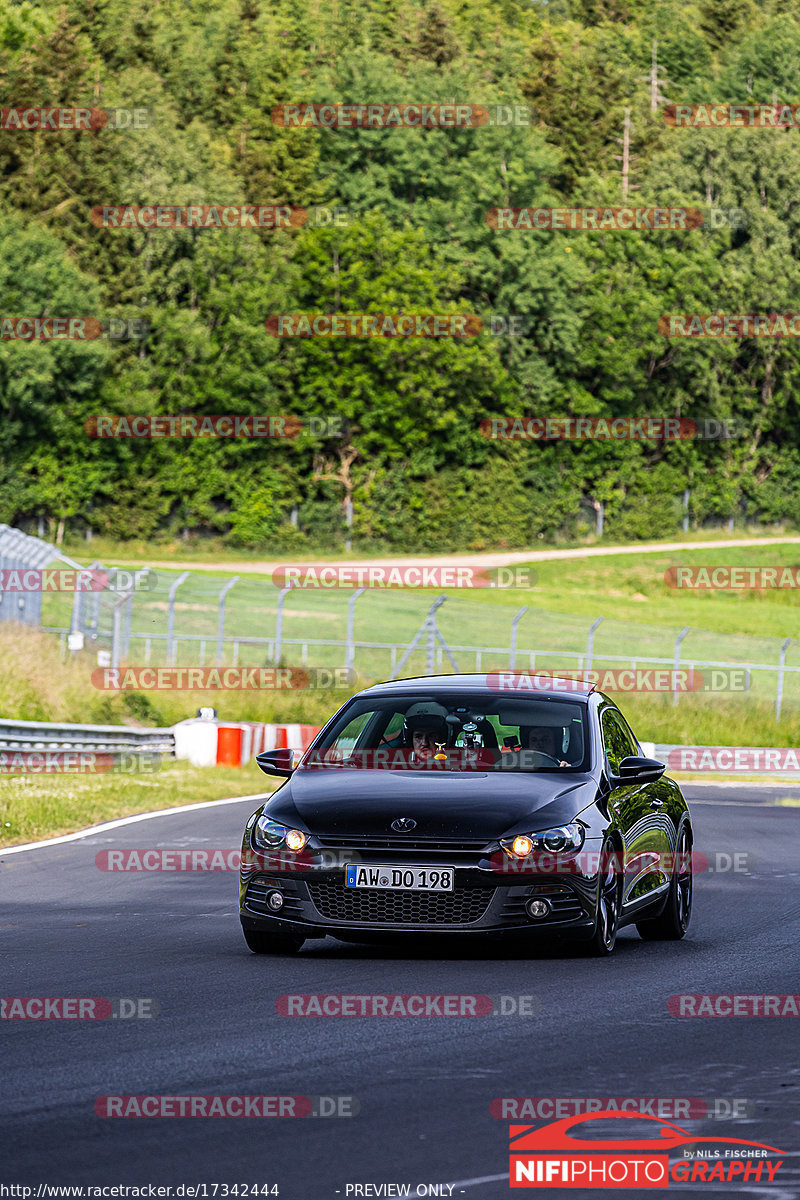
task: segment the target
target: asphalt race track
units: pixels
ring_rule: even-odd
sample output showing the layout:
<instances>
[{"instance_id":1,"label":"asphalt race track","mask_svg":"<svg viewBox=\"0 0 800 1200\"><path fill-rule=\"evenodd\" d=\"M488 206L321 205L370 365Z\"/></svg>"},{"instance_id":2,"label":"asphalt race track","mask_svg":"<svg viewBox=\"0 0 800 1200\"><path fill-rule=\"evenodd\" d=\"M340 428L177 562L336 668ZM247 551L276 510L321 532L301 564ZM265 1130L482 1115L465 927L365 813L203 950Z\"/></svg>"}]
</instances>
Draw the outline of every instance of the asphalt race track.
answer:
<instances>
[{"instance_id":1,"label":"asphalt race track","mask_svg":"<svg viewBox=\"0 0 800 1200\"><path fill-rule=\"evenodd\" d=\"M711 857L748 852L747 870L698 874L692 925L683 943L646 943L626 928L611 959L595 961L574 950L540 952L348 945L331 940L308 942L296 958L255 957L246 949L238 923L234 872L110 873L97 869L96 853L124 847L238 848L242 823L256 805L250 800L167 815L57 845L0 857L3 997L151 997L159 1011L152 1019L2 1021L3 1091L0 1144L8 1184L278 1184L281 1200L329 1200L382 1193L346 1191L347 1185L418 1184L456 1185L442 1196L509 1197L507 1124L489 1114L496 1097L689 1097L748 1100L747 1118L677 1120L696 1136L719 1135L775 1145L788 1153L775 1183L670 1184L671 1192L783 1199L800 1196L798 1021L788 1017L674 1018L666 1002L675 993L797 993L800 920L799 811L774 805L781 793L687 786L699 849ZM94 1100L106 1094L354 1096L361 1108L357 1116L292 1119L110 1119L95 1115ZM278 1016L275 999L285 993L474 993L537 998L535 1016L350 1018ZM653 1125L630 1121L632 1135L653 1136ZM581 1194L550 1187L549 1197Z\"/></svg>"}]
</instances>

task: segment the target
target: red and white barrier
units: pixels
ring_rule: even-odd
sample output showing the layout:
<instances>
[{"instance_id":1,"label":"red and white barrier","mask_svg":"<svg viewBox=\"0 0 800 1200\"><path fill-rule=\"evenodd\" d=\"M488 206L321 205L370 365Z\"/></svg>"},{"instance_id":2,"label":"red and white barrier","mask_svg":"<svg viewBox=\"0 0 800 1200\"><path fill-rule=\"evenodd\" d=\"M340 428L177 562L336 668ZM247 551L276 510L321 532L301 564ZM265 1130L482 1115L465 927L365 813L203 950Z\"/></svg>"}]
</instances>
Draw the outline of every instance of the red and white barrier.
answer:
<instances>
[{"instance_id":1,"label":"red and white barrier","mask_svg":"<svg viewBox=\"0 0 800 1200\"><path fill-rule=\"evenodd\" d=\"M191 718L173 727L176 759L186 759L194 766L244 765L262 751L286 747L303 752L308 748L321 727L304 724L276 724L257 722L221 722L215 719Z\"/></svg>"}]
</instances>

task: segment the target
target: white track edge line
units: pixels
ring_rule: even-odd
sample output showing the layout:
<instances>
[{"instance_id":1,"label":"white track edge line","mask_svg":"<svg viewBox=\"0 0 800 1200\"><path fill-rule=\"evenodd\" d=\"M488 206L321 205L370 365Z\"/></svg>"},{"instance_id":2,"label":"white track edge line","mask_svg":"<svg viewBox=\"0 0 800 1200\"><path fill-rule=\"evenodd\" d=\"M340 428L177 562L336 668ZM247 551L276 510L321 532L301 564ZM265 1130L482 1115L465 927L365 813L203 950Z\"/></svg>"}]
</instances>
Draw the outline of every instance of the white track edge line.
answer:
<instances>
[{"instance_id":1,"label":"white track edge line","mask_svg":"<svg viewBox=\"0 0 800 1200\"><path fill-rule=\"evenodd\" d=\"M134 823L159 817L248 801L261 800L270 794L260 793L251 795L219 799L218 800L168 808L145 813L135 814L94 825L73 833L46 840L0 849L0 860L4 856L66 843L99 833Z\"/></svg>"}]
</instances>

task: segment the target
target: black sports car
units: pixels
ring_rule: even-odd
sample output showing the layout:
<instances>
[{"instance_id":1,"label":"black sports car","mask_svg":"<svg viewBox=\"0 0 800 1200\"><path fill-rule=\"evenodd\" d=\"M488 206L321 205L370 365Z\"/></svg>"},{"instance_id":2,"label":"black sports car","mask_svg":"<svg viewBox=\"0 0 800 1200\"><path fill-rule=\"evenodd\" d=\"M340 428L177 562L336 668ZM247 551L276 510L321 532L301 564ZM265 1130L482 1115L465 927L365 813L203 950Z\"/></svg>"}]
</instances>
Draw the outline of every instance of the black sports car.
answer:
<instances>
[{"instance_id":1,"label":"black sports car","mask_svg":"<svg viewBox=\"0 0 800 1200\"><path fill-rule=\"evenodd\" d=\"M291 750L272 750L257 756L265 772L290 777L248 820L241 849L240 916L246 942L254 953L294 952L308 939L332 935L342 940L369 941L412 934L558 937L585 940L599 956L612 952L619 927L633 923L645 939L679 939L686 933L692 906L692 818L677 783L664 776L664 764L646 757L615 703L583 682L497 674L415 678L374 686L352 697L322 729L295 769Z\"/></svg>"}]
</instances>

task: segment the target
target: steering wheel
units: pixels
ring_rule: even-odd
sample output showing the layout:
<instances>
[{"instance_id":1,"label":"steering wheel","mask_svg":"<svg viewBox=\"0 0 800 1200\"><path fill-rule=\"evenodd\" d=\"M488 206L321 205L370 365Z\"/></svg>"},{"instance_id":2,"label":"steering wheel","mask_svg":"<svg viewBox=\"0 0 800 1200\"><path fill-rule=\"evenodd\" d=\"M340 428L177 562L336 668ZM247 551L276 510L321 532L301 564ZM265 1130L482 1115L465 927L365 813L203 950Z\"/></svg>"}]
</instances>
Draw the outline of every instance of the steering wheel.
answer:
<instances>
[{"instance_id":1,"label":"steering wheel","mask_svg":"<svg viewBox=\"0 0 800 1200\"><path fill-rule=\"evenodd\" d=\"M560 766L560 760L544 752L536 750L538 751L529 751L529 753L535 753L540 755L541 757L549 759L557 766Z\"/></svg>"}]
</instances>

